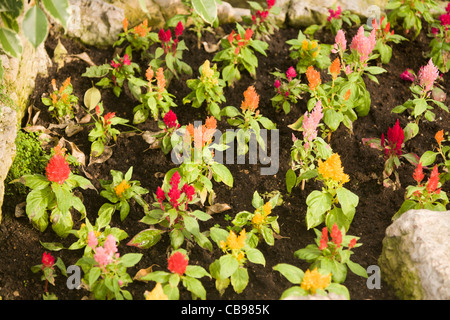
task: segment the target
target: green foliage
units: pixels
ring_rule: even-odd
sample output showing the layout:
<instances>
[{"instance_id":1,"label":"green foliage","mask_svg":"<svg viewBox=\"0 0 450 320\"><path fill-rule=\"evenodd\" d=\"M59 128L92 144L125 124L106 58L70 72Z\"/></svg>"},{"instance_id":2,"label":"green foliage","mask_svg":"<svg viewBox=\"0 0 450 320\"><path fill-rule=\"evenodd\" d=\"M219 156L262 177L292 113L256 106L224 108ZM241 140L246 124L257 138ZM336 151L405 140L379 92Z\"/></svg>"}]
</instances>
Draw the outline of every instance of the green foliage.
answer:
<instances>
[{"instance_id":1,"label":"green foliage","mask_svg":"<svg viewBox=\"0 0 450 320\"><path fill-rule=\"evenodd\" d=\"M411 30L415 31L414 37L417 37L422 29L422 17L427 23L431 24L434 20L431 12L434 10L439 12L439 6L437 2L433 0L390 0L386 5L385 10L389 10L387 17L392 26L396 26L401 24L405 32L407 33Z\"/></svg>"},{"instance_id":2,"label":"green foliage","mask_svg":"<svg viewBox=\"0 0 450 320\"><path fill-rule=\"evenodd\" d=\"M21 184L12 185L8 183L27 174L43 174L45 170L45 167L49 159L49 157L43 149L40 141L38 132L32 132L28 133L22 130L18 130L15 143L16 145L16 155L5 181L6 193L10 195L15 191L21 194L26 194L26 187Z\"/></svg>"},{"instance_id":3,"label":"green foliage","mask_svg":"<svg viewBox=\"0 0 450 320\"><path fill-rule=\"evenodd\" d=\"M316 66L321 69L324 69L329 67L331 63L329 56L331 51L331 45L323 44L319 44L317 40L309 40L300 29L297 38L286 41L286 43L290 45L290 58L297 62L296 69L298 73L305 73L309 66Z\"/></svg>"},{"instance_id":4,"label":"green foliage","mask_svg":"<svg viewBox=\"0 0 450 320\"><path fill-rule=\"evenodd\" d=\"M222 61L222 79L227 82L227 86L233 86L235 82L240 80L241 76L241 71L244 69L248 71L250 75L254 78L256 77L256 69L258 66L258 59L254 51L254 50L267 57L266 51L269 44L260 40L252 39L253 30L249 28L245 29L238 23L236 23L236 27L237 33L234 29L228 37L222 39L220 43L222 48L222 50L216 53L212 61Z\"/></svg>"},{"instance_id":5,"label":"green foliage","mask_svg":"<svg viewBox=\"0 0 450 320\"><path fill-rule=\"evenodd\" d=\"M73 92L73 87L70 81L70 77L67 78L59 89L56 86L56 82L52 81L53 91L50 97L42 97L42 103L50 108L47 108L60 123L66 123L74 117L74 108L78 102L78 97L72 94Z\"/></svg>"}]
</instances>

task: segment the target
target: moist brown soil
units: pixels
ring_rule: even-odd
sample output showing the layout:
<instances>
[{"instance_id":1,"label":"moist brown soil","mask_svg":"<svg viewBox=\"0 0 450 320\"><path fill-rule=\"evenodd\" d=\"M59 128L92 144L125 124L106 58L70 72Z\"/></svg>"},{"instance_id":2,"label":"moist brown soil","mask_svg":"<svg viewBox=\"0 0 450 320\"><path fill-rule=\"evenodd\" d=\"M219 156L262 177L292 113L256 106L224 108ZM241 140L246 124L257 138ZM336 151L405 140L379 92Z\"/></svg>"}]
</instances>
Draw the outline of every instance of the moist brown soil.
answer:
<instances>
[{"instance_id":1,"label":"moist brown soil","mask_svg":"<svg viewBox=\"0 0 450 320\"><path fill-rule=\"evenodd\" d=\"M255 189L261 194L278 190L282 193L284 203L272 211L278 216L282 239L276 239L274 247L259 244L266 260L266 267L248 263L249 281L247 288L240 294L236 294L230 286L221 297L215 288L214 281L201 278L209 299L278 300L283 291L292 286L280 273L271 268L279 263L290 263L306 271L309 264L294 257L295 251L313 243L315 236L313 230L307 230L305 222L306 198L311 191L319 189L320 185L310 180L303 191L296 187L290 196L286 193L285 174L289 167L292 130L287 126L297 120L306 110L307 94L287 115L275 111L270 100L274 95L273 84L275 79L270 73L277 69L283 71L296 63L289 58L289 46L284 42L297 37L298 29L280 29L270 40L266 58L257 53L259 64L256 81L245 72L234 88L225 88L226 105L239 107L248 86L254 85L260 97L260 112L275 122L280 131L279 152L279 171L275 176L260 175L260 165L234 164L228 166L234 178L234 185L231 189L221 184L213 183L217 195L216 202L229 204L232 209L213 216L212 220L201 224L201 230L207 230L216 223L224 227L230 225L224 215L233 216L242 210L252 210L251 201ZM380 84L366 81L372 100L370 113L354 122L353 134L342 126L331 136L331 145L334 151L340 154L345 172L350 175L350 182L345 186L359 196L359 204L348 234L359 236L362 246L354 250L353 260L365 268L376 264L382 250L382 241L393 216L403 202L406 186L413 184L413 166L406 162L399 168L402 189L394 191L383 187L381 183L384 162L379 152L362 144L362 138L379 137L399 120L403 128L409 121L407 113L396 115L389 111L411 97L408 83L398 77L408 67L417 72L421 66L426 64L429 40L423 32L417 39L393 46L393 56L389 65L383 65L387 72L378 76ZM33 228L26 217L15 218L14 214L15 206L25 200L25 196L16 194L5 198L3 208L4 218L0 228L0 296L4 299L41 300L45 285L38 274L31 273L30 267L40 263L44 249L39 242L61 242L67 247L77 239L73 235L61 240L49 227L43 234ZM158 173L164 173L176 166L159 150L150 150L140 135L128 136L121 134L113 148L113 156L104 163L91 165L85 169L95 178L91 182L101 191L98 179L111 179L110 170L127 171L130 166L134 167L133 180L137 180L151 192L143 198L152 203L152 195L163 182ZM132 277L140 269L155 265L153 270L167 270L167 250L171 243L166 235L152 248L145 250L127 246L128 240L148 226L138 221L144 216L142 208L131 200L131 212L122 223L116 213L111 224L126 231L130 237L120 243L119 251L122 255L129 252L143 252L143 258L135 267L128 270ZM50 70L48 77L39 77L29 103L42 111L37 123L46 127L54 121L41 101L42 94L51 92L51 79L55 78L59 85L70 75L75 93L82 103L84 92L92 86L92 80L81 76L88 64L79 60L73 60L58 71L54 65ZM449 115L437 109L436 122L420 122L420 134L406 144L406 151L420 154L436 146L434 135L440 128L449 131ZM184 76L178 80L174 79L167 90L175 95L178 107L174 109L182 126L196 120L204 121L207 115L204 108L195 109L181 102L190 91L185 82L190 77ZM46 43L46 48L51 58L59 37L68 51L73 54L86 52L97 65L110 62L114 54L114 48L101 50L83 45L52 32ZM368 289L365 280L349 271L344 285L349 289L351 299L396 300L392 289L382 281L381 289ZM102 98L106 110L132 121L132 108L138 104L124 93L117 99L111 90L102 90ZM183 35L189 50L184 52L183 60L191 66L196 77L199 67L207 58L211 61L214 55L196 47L195 35L188 31ZM65 277L58 274L55 286L49 286L49 290L62 300L78 300L90 294L84 290L67 290ZM189 254L191 264L200 265L206 269L222 252L217 247L211 252L194 245ZM94 222L101 205L108 201L93 190L81 191L90 221ZM83 131L68 139L73 142L88 156L90 148L87 137L90 127L86 127ZM143 299L144 290L151 290L155 284L135 281L127 287L135 299ZM82 250L65 250L52 253L63 260L66 266L73 264L82 256ZM319 41L332 44L335 40L330 33L322 32L315 35ZM136 127L142 130L154 130L158 127L152 119ZM218 125L218 129L224 131L230 127L224 118ZM450 75L445 73L442 83L449 89ZM356 33L357 27L346 30L348 40ZM181 299L190 299L190 293L181 289ZM211 34L206 34L203 40L217 42ZM224 25L225 35L235 26ZM77 220L73 229L78 229L82 221ZM323 79L328 80L326 72L322 72ZM126 126L121 131L130 131ZM449 191L448 184L443 190Z\"/></svg>"}]
</instances>

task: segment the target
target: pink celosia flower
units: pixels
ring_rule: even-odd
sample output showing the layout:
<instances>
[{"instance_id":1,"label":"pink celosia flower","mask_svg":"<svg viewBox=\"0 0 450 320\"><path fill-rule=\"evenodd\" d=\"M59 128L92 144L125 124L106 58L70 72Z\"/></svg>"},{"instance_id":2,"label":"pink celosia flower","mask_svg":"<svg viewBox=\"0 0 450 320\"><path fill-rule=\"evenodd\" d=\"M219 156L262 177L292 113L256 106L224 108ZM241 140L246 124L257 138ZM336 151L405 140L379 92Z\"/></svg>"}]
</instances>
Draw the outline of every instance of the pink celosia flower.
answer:
<instances>
[{"instance_id":1,"label":"pink celosia flower","mask_svg":"<svg viewBox=\"0 0 450 320\"><path fill-rule=\"evenodd\" d=\"M433 63L431 58L426 66L422 66L420 70L418 75L420 87L421 85L425 90L427 92L431 90L433 86L435 81L439 76L439 70Z\"/></svg>"},{"instance_id":2,"label":"pink celosia flower","mask_svg":"<svg viewBox=\"0 0 450 320\"><path fill-rule=\"evenodd\" d=\"M399 124L399 120L397 118L397 121L393 128L389 128L387 134L387 144L385 139L384 134L382 134L381 141L381 146L384 147L384 151L386 156L390 156L394 154L399 155L401 155L401 151L402 145L404 141L404 134L403 130L400 126Z\"/></svg>"},{"instance_id":3,"label":"pink celosia flower","mask_svg":"<svg viewBox=\"0 0 450 320\"><path fill-rule=\"evenodd\" d=\"M432 27L431 31L434 36L435 36L439 33L439 29L435 27Z\"/></svg>"},{"instance_id":4,"label":"pink celosia flower","mask_svg":"<svg viewBox=\"0 0 450 320\"><path fill-rule=\"evenodd\" d=\"M280 80L277 79L276 81L275 79L274 86L277 90L278 89L280 89L278 88L282 85L281 84Z\"/></svg>"},{"instance_id":5,"label":"pink celosia flower","mask_svg":"<svg viewBox=\"0 0 450 320\"><path fill-rule=\"evenodd\" d=\"M353 38L350 47L352 50L356 50L360 56L360 61L364 63L368 58L375 46L376 42L376 29L372 29L372 30L368 38L364 34L364 28L362 25L358 30L357 34Z\"/></svg>"},{"instance_id":6,"label":"pink celosia flower","mask_svg":"<svg viewBox=\"0 0 450 320\"><path fill-rule=\"evenodd\" d=\"M401 79L408 81L414 82L413 81L415 80L415 76L413 70L408 68L409 69L405 69L405 71L400 75Z\"/></svg>"},{"instance_id":7,"label":"pink celosia flower","mask_svg":"<svg viewBox=\"0 0 450 320\"><path fill-rule=\"evenodd\" d=\"M103 247L97 247L94 256L93 256L95 261L102 267L104 267L108 265L108 264L112 262L112 255Z\"/></svg>"},{"instance_id":8,"label":"pink celosia flower","mask_svg":"<svg viewBox=\"0 0 450 320\"><path fill-rule=\"evenodd\" d=\"M346 50L347 44L347 43L344 31L340 29L337 32L335 39L334 49L332 49L333 54L334 53L336 53L339 51L343 52Z\"/></svg>"},{"instance_id":9,"label":"pink celosia flower","mask_svg":"<svg viewBox=\"0 0 450 320\"><path fill-rule=\"evenodd\" d=\"M109 235L108 235L105 241L104 246L105 250L112 256L113 255L118 251L116 243L116 238L111 234Z\"/></svg>"},{"instance_id":10,"label":"pink celosia flower","mask_svg":"<svg viewBox=\"0 0 450 320\"><path fill-rule=\"evenodd\" d=\"M309 142L313 141L317 136L317 128L323 116L322 109L322 105L320 99L314 108L311 113L305 112L302 125L304 141L308 144L305 144L305 148L309 148Z\"/></svg>"},{"instance_id":11,"label":"pink celosia flower","mask_svg":"<svg viewBox=\"0 0 450 320\"><path fill-rule=\"evenodd\" d=\"M116 69L122 66L121 65L120 63L117 63L113 60L111 60L111 66Z\"/></svg>"},{"instance_id":12,"label":"pink celosia flower","mask_svg":"<svg viewBox=\"0 0 450 320\"><path fill-rule=\"evenodd\" d=\"M267 0L268 9L270 10L275 4L276 0Z\"/></svg>"},{"instance_id":13,"label":"pink celosia flower","mask_svg":"<svg viewBox=\"0 0 450 320\"><path fill-rule=\"evenodd\" d=\"M443 14L439 17L440 21L440 22L442 26L446 25L450 25L450 14Z\"/></svg>"},{"instance_id":14,"label":"pink celosia flower","mask_svg":"<svg viewBox=\"0 0 450 320\"><path fill-rule=\"evenodd\" d=\"M337 10L330 9L328 10L330 14L328 18L327 19L329 23L332 19L336 18L334 19L339 19L342 11L341 12L341 7L339 6L338 5Z\"/></svg>"},{"instance_id":15,"label":"pink celosia flower","mask_svg":"<svg viewBox=\"0 0 450 320\"><path fill-rule=\"evenodd\" d=\"M289 82L290 81L297 76L297 74L294 68L292 66L286 71L286 75Z\"/></svg>"},{"instance_id":16,"label":"pink celosia flower","mask_svg":"<svg viewBox=\"0 0 450 320\"><path fill-rule=\"evenodd\" d=\"M130 65L131 63L130 59L129 58L128 54L125 54L122 61L123 61L123 65Z\"/></svg>"},{"instance_id":17,"label":"pink celosia flower","mask_svg":"<svg viewBox=\"0 0 450 320\"><path fill-rule=\"evenodd\" d=\"M88 246L92 248L93 248L97 247L98 243L97 237L95 235L94 231L90 231L88 234Z\"/></svg>"}]
</instances>

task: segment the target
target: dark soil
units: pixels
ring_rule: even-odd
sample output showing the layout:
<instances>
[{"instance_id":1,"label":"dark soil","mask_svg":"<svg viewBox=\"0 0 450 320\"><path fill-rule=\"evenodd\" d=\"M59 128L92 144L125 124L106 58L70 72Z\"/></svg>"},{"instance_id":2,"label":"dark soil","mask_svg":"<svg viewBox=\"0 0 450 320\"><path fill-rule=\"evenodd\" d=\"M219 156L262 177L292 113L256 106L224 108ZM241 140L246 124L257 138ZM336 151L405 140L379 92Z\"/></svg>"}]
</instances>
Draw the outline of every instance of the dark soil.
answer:
<instances>
[{"instance_id":1,"label":"dark soil","mask_svg":"<svg viewBox=\"0 0 450 320\"><path fill-rule=\"evenodd\" d=\"M282 292L292 286L281 274L271 268L279 263L293 264L306 271L308 264L294 257L293 253L313 242L315 237L313 230L307 230L305 222L306 198L310 192L321 187L313 181L307 182L305 190L294 189L290 196L286 193L285 174L289 167L292 130L287 127L298 119L306 110L307 95L287 114L275 112L270 100L274 94L273 86L274 78L270 73L277 69L284 71L296 63L289 58L289 47L284 42L297 37L298 29L280 29L272 38L266 57L258 54L259 64L256 81L245 72L234 88L226 88L225 95L227 101L224 105L240 106L244 92L249 85L254 85L260 97L260 112L275 122L280 132L279 157L279 172L273 176L261 176L259 165L228 165L235 182L231 190L222 184L213 184L217 195L216 202L229 204L233 209L214 215L210 221L201 225L201 230L207 230L216 223L224 227L230 224L224 219L226 214L232 217L241 210L252 210L251 201L255 189L261 194L278 190L282 192L284 203L273 210L273 214L278 215L282 239L277 239L273 248L262 243L259 248L265 256L266 267L248 263L250 281L244 292L238 295L229 287L222 297L215 288L213 280L201 279L207 291L207 299L277 300ZM406 186L413 183L413 166L405 162L399 170L402 189L394 191L383 187L381 183L384 162L379 152L362 144L362 138L379 137L395 124L397 117L403 128L409 121L407 113L396 115L389 111L411 97L409 83L400 79L399 75L408 67L417 72L421 66L427 64L428 40L423 31L416 40L394 45L392 61L385 68L387 72L378 76L379 86L371 81L365 82L372 98L371 110L368 116L356 120L352 134L342 126L331 136L331 144L334 151L340 154L345 172L350 175L350 182L345 186L359 196L359 204L348 234L359 236L362 246L354 250L353 260L365 268L376 264L382 249L382 240L392 217L402 204ZM7 196L3 206L4 218L0 228L0 296L4 299L41 300L45 283L29 269L40 262L44 249L39 242L61 242L67 247L76 240L72 235L62 240L49 228L42 234L33 228L26 217L16 218L14 214L15 206L26 199L24 195ZM153 194L163 181L156 173L164 173L176 166L159 150L150 150L140 135L129 136L121 135L113 149L113 156L103 164L94 164L86 169L94 178L92 182L100 190L98 179L111 179L110 169L125 171L134 166L133 180L137 180L151 192L144 198L151 203ZM128 271L132 277L140 269L155 265L153 270L167 270L167 252L170 242L166 235L156 246L146 250L125 246L129 239L148 226L139 222L144 214L142 208L132 201L131 214L121 223L118 213L113 216L112 225L125 230L130 236L119 245L119 253L138 252L145 254L138 265ZM82 103L84 93L91 85L91 80L80 76L88 66L84 61L75 60L58 71L54 65L47 76L38 78L30 103L42 111L38 123L46 127L53 121L41 100L42 94L51 92L50 80L55 78L58 84L71 77L75 93ZM436 122L420 122L420 134L405 145L407 151L420 154L436 146L434 135L439 129L450 130L448 114L435 109L437 113ZM181 102L190 91L185 82L190 77L184 76L179 80L174 79L170 84L169 92L175 95L178 107L174 109L181 124L206 119L205 108L195 109ZM392 290L382 281L381 289L368 289L365 279L349 272L344 285L348 288L352 299L392 300L396 298ZM101 50L84 46L57 34L51 34L45 45L51 57L59 37L70 53L87 53L96 64L108 63L114 54L114 49ZM101 90L105 109L132 121L132 109L137 103L125 94L116 99L111 90ZM208 58L211 62L214 55L196 47L196 39L194 33L186 32L184 38L190 51L185 51L183 58L194 69L194 76L198 76L198 67ZM59 274L54 287L50 285L49 290L62 300L72 299L77 300L89 295L86 290L67 290L65 277ZM207 268L220 254L220 249L209 252L195 245L190 253L190 262ZM89 220L94 222L101 205L107 201L94 191L82 191ZM135 299L143 299L144 290L151 290L155 284L136 281L127 287ZM66 266L73 264L82 256L82 251L61 250L52 254L63 259ZM88 128L70 138L85 154L89 154ZM324 32L315 36L322 42L333 43L335 38ZM142 130L156 129L156 122L149 120L137 127ZM230 127L224 118L217 126L223 132ZM347 41L356 33L357 28L347 29ZM449 89L449 74L445 74L442 83ZM189 292L181 290L181 299L190 299ZM223 26L227 34L234 26ZM215 41L212 35L205 35L206 40ZM78 229L82 221L76 221L74 229ZM323 78L330 77L323 72ZM443 190L449 191L448 184Z\"/></svg>"}]
</instances>

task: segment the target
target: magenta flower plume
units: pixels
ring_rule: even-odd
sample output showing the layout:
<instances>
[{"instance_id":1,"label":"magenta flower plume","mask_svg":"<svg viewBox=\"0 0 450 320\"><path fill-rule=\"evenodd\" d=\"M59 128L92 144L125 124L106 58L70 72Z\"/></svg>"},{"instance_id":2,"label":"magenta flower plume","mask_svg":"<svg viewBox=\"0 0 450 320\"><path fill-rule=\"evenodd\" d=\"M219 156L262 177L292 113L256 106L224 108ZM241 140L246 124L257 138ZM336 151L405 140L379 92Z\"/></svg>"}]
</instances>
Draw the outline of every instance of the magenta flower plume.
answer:
<instances>
[{"instance_id":1,"label":"magenta flower plume","mask_svg":"<svg viewBox=\"0 0 450 320\"><path fill-rule=\"evenodd\" d=\"M426 66L422 66L420 70L418 75L420 87L421 86L424 88L426 92L430 91L433 87L435 81L439 76L439 70L433 63L431 58Z\"/></svg>"},{"instance_id":2,"label":"magenta flower plume","mask_svg":"<svg viewBox=\"0 0 450 320\"><path fill-rule=\"evenodd\" d=\"M281 84L280 80L277 79L276 81L275 79L274 86L277 90L278 89L280 89L278 88L282 85Z\"/></svg>"},{"instance_id":3,"label":"magenta flower plume","mask_svg":"<svg viewBox=\"0 0 450 320\"><path fill-rule=\"evenodd\" d=\"M267 0L267 4L269 11L275 4L276 0Z\"/></svg>"},{"instance_id":4,"label":"magenta flower plume","mask_svg":"<svg viewBox=\"0 0 450 320\"><path fill-rule=\"evenodd\" d=\"M181 21L179 21L175 29L175 36L177 37L182 35L184 28L184 27Z\"/></svg>"},{"instance_id":5,"label":"magenta flower plume","mask_svg":"<svg viewBox=\"0 0 450 320\"><path fill-rule=\"evenodd\" d=\"M297 76L297 74L294 68L292 66L286 71L286 75L289 82L290 81Z\"/></svg>"},{"instance_id":6,"label":"magenta flower plume","mask_svg":"<svg viewBox=\"0 0 450 320\"><path fill-rule=\"evenodd\" d=\"M397 118L397 121L393 128L389 128L387 134L387 143L383 133L382 135L381 140L381 146L384 147L384 151L386 156L388 157L394 154L398 155L397 156L401 155L401 151L402 145L404 141L404 134L403 130L400 126L399 124L399 120Z\"/></svg>"},{"instance_id":7,"label":"magenta flower plume","mask_svg":"<svg viewBox=\"0 0 450 320\"><path fill-rule=\"evenodd\" d=\"M342 13L341 8L339 5L336 10L330 9L328 10L330 15L329 15L327 19L329 23L332 19L336 18L334 19L339 19L341 14Z\"/></svg>"},{"instance_id":8,"label":"magenta flower plume","mask_svg":"<svg viewBox=\"0 0 450 320\"><path fill-rule=\"evenodd\" d=\"M372 31L368 37L367 38L364 34L364 29L362 25L358 30L357 34L353 37L350 47L352 50L356 50L360 56L360 60L361 62L365 62L366 61L373 50L375 46L376 42L376 29L372 29Z\"/></svg>"},{"instance_id":9,"label":"magenta flower plume","mask_svg":"<svg viewBox=\"0 0 450 320\"><path fill-rule=\"evenodd\" d=\"M401 79L406 80L404 81L409 81L414 82L415 78L414 73L411 69L407 68L409 69L405 69L405 71L400 75Z\"/></svg>"}]
</instances>

